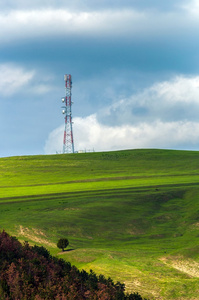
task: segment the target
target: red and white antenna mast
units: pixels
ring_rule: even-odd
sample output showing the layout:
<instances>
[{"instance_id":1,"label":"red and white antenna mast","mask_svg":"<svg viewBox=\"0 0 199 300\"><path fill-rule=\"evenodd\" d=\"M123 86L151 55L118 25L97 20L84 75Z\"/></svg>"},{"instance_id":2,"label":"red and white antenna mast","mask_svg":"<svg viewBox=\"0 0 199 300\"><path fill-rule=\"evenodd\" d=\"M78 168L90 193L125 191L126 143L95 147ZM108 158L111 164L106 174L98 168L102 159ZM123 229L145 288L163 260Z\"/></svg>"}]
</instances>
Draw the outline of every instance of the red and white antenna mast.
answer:
<instances>
[{"instance_id":1,"label":"red and white antenna mast","mask_svg":"<svg viewBox=\"0 0 199 300\"><path fill-rule=\"evenodd\" d=\"M71 110L72 104L71 98L72 92L71 94L72 86L72 76L69 74L65 74L64 76L65 84L66 96L62 98L62 104L63 102L64 106L62 106L62 112L65 116L65 127L64 131L63 148L63 153L74 153L74 142L73 138L72 119L72 108Z\"/></svg>"}]
</instances>

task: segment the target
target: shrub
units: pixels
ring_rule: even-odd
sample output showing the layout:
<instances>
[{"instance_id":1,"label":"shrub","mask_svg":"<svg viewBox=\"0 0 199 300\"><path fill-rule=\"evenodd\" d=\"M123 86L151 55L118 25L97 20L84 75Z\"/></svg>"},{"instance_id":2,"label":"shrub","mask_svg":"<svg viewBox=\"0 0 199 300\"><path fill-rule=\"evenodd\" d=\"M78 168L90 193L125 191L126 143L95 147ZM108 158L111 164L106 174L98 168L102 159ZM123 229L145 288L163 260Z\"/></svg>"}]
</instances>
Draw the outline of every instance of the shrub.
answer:
<instances>
[{"instance_id":1,"label":"shrub","mask_svg":"<svg viewBox=\"0 0 199 300\"><path fill-rule=\"evenodd\" d=\"M57 245L58 248L62 249L63 252L64 250L69 244L69 243L68 239L64 238L62 238L58 240Z\"/></svg>"}]
</instances>

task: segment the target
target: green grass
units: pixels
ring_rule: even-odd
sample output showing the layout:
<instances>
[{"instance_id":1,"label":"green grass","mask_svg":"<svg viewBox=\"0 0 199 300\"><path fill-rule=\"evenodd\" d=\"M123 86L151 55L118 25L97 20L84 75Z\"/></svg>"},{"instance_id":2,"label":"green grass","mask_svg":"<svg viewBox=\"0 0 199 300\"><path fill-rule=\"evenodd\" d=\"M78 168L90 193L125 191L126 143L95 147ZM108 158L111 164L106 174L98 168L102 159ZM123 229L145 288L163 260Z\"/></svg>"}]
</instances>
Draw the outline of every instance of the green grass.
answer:
<instances>
[{"instance_id":1,"label":"green grass","mask_svg":"<svg viewBox=\"0 0 199 300\"><path fill-rule=\"evenodd\" d=\"M61 155L14 157L0 159L0 229L4 229L22 240L27 240L31 243L41 244L49 249L51 253L68 260L80 268L87 270L91 269L125 283L128 291L138 291L144 296L157 299L198 299L199 270L199 152L192 151L152 150L134 150L100 153ZM70 250L63 253L55 246L59 237L67 237L70 242Z\"/></svg>"}]
</instances>

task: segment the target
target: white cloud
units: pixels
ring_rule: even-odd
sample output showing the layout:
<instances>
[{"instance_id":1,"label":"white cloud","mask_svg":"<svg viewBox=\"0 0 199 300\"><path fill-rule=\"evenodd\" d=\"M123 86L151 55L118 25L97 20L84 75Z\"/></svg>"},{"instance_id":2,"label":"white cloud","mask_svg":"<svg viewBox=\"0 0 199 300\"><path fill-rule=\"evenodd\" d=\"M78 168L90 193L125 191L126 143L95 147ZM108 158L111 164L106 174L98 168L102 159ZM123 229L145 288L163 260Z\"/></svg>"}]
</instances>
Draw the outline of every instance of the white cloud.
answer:
<instances>
[{"instance_id":1,"label":"white cloud","mask_svg":"<svg viewBox=\"0 0 199 300\"><path fill-rule=\"evenodd\" d=\"M0 93L4 96L9 96L15 93L21 88L29 83L29 81L33 79L35 72L33 71L27 71L22 68L15 65L7 64L0 64Z\"/></svg>"},{"instance_id":2,"label":"white cloud","mask_svg":"<svg viewBox=\"0 0 199 300\"><path fill-rule=\"evenodd\" d=\"M63 140L64 126L61 126L57 128L50 133L47 140L46 141L45 145L44 150L46 154L53 154L57 152L60 153L63 151Z\"/></svg>"},{"instance_id":3,"label":"white cloud","mask_svg":"<svg viewBox=\"0 0 199 300\"><path fill-rule=\"evenodd\" d=\"M198 0L189 0L184 4L182 4L182 8L189 13L194 16L198 16L199 12L199 4Z\"/></svg>"},{"instance_id":4,"label":"white cloud","mask_svg":"<svg viewBox=\"0 0 199 300\"><path fill-rule=\"evenodd\" d=\"M160 120L165 122L184 121L194 121L198 120L199 110L199 76L191 77L178 76L171 80L163 82L157 83L141 92L130 97L121 99L97 114L100 121L107 124L133 124L147 122L152 122L155 120Z\"/></svg>"},{"instance_id":5,"label":"white cloud","mask_svg":"<svg viewBox=\"0 0 199 300\"><path fill-rule=\"evenodd\" d=\"M1 31L0 36L1 42L9 42L16 39L30 39L40 37L74 35L102 36L107 36L116 37L120 36L133 37L135 36L140 38L141 36L148 37L149 34L155 36L161 36L166 33L170 36L177 30L179 35L183 34L182 29L191 23L190 18L186 19L186 13L182 13L181 11L169 12L160 12L149 10L143 11L130 8L95 10L91 11L87 10L81 11L76 11L68 10L65 8L41 8L43 9L21 10L12 10L0 13L0 27L5 29Z\"/></svg>"},{"instance_id":6,"label":"white cloud","mask_svg":"<svg viewBox=\"0 0 199 300\"><path fill-rule=\"evenodd\" d=\"M199 145L199 123L198 119L199 109L199 76L185 78L187 77L179 76L168 82L158 83L138 94L134 95L128 99L124 99L117 102L107 109L105 118L104 116L105 110L83 118L74 118L74 137L76 150L94 149L98 151L138 148L173 148L196 149ZM61 126L50 133L45 146L45 153L53 153L62 151L63 132L64 128Z\"/></svg>"},{"instance_id":7,"label":"white cloud","mask_svg":"<svg viewBox=\"0 0 199 300\"><path fill-rule=\"evenodd\" d=\"M159 94L159 97L163 97L167 102L174 103L191 103L195 102L195 103L199 104L199 76L192 76L188 77L182 76L177 76L170 81L166 81L164 82L158 83L151 87L149 90L153 94Z\"/></svg>"},{"instance_id":8,"label":"white cloud","mask_svg":"<svg viewBox=\"0 0 199 300\"><path fill-rule=\"evenodd\" d=\"M1 40L9 42L10 40L15 39L34 38L34 37L71 34L100 34L100 33L117 35L122 32L122 33L129 32L128 26L126 28L127 23L133 26L131 30L133 33L141 20L145 18L143 14L132 10L116 11L107 11L99 12L95 11L89 12L85 11L81 12L74 12L63 9L42 9L40 10L33 10L29 11L25 10L16 10L0 14L0 27L5 29L0 34Z\"/></svg>"},{"instance_id":9,"label":"white cloud","mask_svg":"<svg viewBox=\"0 0 199 300\"><path fill-rule=\"evenodd\" d=\"M180 148L189 149L196 149L199 145L199 122L167 122L155 121L152 123L143 123L134 126L130 125L112 126L106 126L98 122L95 115L92 115L85 118L74 118L74 132L75 150L91 150L100 151L142 148L171 148L176 149ZM45 153L47 154L59 152L58 153L62 152L63 144L63 136L64 126L60 126L60 127L51 132L45 144Z\"/></svg>"},{"instance_id":10,"label":"white cloud","mask_svg":"<svg viewBox=\"0 0 199 300\"><path fill-rule=\"evenodd\" d=\"M5 64L0 64L0 95L7 97L19 92L27 94L32 94L40 95L49 93L51 90L57 88L49 84L52 80L51 76L45 74L41 74L40 70L27 70L20 66L14 64L9 63Z\"/></svg>"}]
</instances>

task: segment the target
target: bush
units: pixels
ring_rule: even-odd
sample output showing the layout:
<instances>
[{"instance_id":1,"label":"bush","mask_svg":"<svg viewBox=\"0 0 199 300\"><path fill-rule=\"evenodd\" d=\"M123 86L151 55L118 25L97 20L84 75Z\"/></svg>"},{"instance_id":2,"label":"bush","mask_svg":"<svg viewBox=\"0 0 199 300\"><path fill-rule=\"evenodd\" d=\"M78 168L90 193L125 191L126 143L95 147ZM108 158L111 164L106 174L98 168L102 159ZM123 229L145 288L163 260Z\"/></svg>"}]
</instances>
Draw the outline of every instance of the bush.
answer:
<instances>
[{"instance_id":1,"label":"bush","mask_svg":"<svg viewBox=\"0 0 199 300\"><path fill-rule=\"evenodd\" d=\"M69 244L69 243L68 239L64 238L62 238L58 240L57 245L58 248L62 249L63 252L64 250Z\"/></svg>"}]
</instances>

